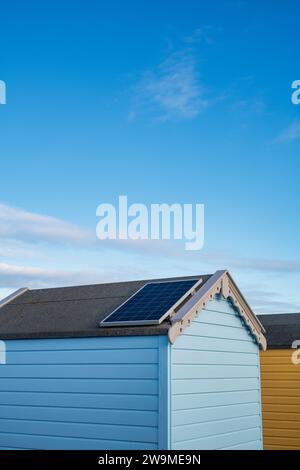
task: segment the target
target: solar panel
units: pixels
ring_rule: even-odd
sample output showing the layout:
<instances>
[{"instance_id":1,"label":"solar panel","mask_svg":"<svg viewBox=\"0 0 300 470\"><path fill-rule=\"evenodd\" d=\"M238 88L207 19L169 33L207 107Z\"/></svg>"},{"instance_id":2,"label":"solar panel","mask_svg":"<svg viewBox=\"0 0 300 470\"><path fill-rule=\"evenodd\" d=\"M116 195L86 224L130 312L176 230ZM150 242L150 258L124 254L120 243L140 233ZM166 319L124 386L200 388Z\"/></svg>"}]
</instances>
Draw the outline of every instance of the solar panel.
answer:
<instances>
[{"instance_id":1,"label":"solar panel","mask_svg":"<svg viewBox=\"0 0 300 470\"><path fill-rule=\"evenodd\" d=\"M136 293L116 309L109 315L105 319L101 321L100 326L109 326L145 324L149 325L161 323L171 312L189 296L202 281L198 279L190 280L155 282L149 283L144 286Z\"/></svg>"}]
</instances>

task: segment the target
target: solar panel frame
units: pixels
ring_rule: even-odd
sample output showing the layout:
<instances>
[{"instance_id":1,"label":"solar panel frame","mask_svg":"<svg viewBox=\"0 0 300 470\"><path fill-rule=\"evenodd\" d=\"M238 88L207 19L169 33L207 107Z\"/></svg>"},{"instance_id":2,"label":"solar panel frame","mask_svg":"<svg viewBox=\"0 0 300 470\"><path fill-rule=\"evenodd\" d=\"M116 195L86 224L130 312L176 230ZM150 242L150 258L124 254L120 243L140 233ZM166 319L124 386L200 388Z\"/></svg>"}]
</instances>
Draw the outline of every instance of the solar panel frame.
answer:
<instances>
[{"instance_id":1,"label":"solar panel frame","mask_svg":"<svg viewBox=\"0 0 300 470\"><path fill-rule=\"evenodd\" d=\"M158 281L148 282L145 284L121 304L117 307L99 323L99 327L123 326L154 325L158 325L162 323L189 295L196 291L196 290L203 282L202 278L197 278L193 279L189 279ZM159 319L133 320L107 321L107 320L132 299L146 287L146 286L155 284L178 283L186 282L190 282L194 280L194 283L166 312L161 315Z\"/></svg>"}]
</instances>

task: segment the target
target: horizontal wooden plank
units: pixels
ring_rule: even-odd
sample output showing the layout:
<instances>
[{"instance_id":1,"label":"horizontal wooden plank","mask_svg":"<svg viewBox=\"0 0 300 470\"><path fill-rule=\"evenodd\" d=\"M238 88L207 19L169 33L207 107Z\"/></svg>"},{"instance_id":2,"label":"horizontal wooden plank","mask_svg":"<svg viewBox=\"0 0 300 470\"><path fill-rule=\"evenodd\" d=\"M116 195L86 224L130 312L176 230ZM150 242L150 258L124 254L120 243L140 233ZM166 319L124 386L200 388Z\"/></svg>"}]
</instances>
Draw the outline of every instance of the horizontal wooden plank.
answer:
<instances>
[{"instance_id":1,"label":"horizontal wooden plank","mask_svg":"<svg viewBox=\"0 0 300 470\"><path fill-rule=\"evenodd\" d=\"M40 378L12 378L8 379L0 378L0 392L5 391L14 392L12 391L37 392L49 392L94 393L103 394L108 393L113 394L122 392L124 394L139 394L156 395L158 392L158 379L139 379L141 380L129 379L114 380L108 379L53 379L49 378L41 380Z\"/></svg>"},{"instance_id":2,"label":"horizontal wooden plank","mask_svg":"<svg viewBox=\"0 0 300 470\"><path fill-rule=\"evenodd\" d=\"M261 370L262 374L266 374L275 373L279 374L280 373L284 374L288 373L296 377L298 376L300 379L300 369L299 365L295 365L291 363L289 364L280 364L274 365L270 364L261 366Z\"/></svg>"},{"instance_id":3,"label":"horizontal wooden plank","mask_svg":"<svg viewBox=\"0 0 300 470\"><path fill-rule=\"evenodd\" d=\"M292 447L296 447L300 449L300 438L294 437L282 437L268 436L264 436L264 447L266 448L271 445L272 446L286 446L286 448Z\"/></svg>"},{"instance_id":4,"label":"horizontal wooden plank","mask_svg":"<svg viewBox=\"0 0 300 470\"><path fill-rule=\"evenodd\" d=\"M120 440L137 441L148 443L157 443L157 428L144 426L123 426L117 425L95 424L70 423L41 421L17 420L0 419L0 433L15 433L24 434L57 436L77 438L96 439L100 437L104 439L120 441Z\"/></svg>"},{"instance_id":5,"label":"horizontal wooden plank","mask_svg":"<svg viewBox=\"0 0 300 470\"><path fill-rule=\"evenodd\" d=\"M118 364L91 365L89 364L80 366L72 364L64 365L10 365L8 364L0 367L0 378L12 378L17 377L22 378L35 378L39 377L48 378L79 378L90 379L94 378L109 379L132 379L157 378L158 374L158 369L157 364L127 364L126 366Z\"/></svg>"},{"instance_id":6,"label":"horizontal wooden plank","mask_svg":"<svg viewBox=\"0 0 300 470\"><path fill-rule=\"evenodd\" d=\"M293 390L299 390L300 388L300 381L292 380L293 379L287 380L283 380L279 378L280 379L274 380L268 380L262 379L261 382L262 391L270 391L270 393L276 392L281 390L281 394L285 395L289 394L284 390L292 389Z\"/></svg>"},{"instance_id":7,"label":"horizontal wooden plank","mask_svg":"<svg viewBox=\"0 0 300 470\"><path fill-rule=\"evenodd\" d=\"M232 419L193 424L178 426L173 427L172 431L174 443L178 442L187 441L199 438L199 436L206 436L215 435L219 433L221 428L222 433L227 433L234 432L247 429L255 428L260 426L260 416L248 416L246 417L241 417Z\"/></svg>"},{"instance_id":8,"label":"horizontal wooden plank","mask_svg":"<svg viewBox=\"0 0 300 470\"><path fill-rule=\"evenodd\" d=\"M181 410L173 411L172 418L172 425L175 426L200 423L203 422L248 416L259 415L260 411L260 407L259 403L246 403L244 404L232 405L203 408L194 409L190 410Z\"/></svg>"},{"instance_id":9,"label":"horizontal wooden plank","mask_svg":"<svg viewBox=\"0 0 300 470\"><path fill-rule=\"evenodd\" d=\"M237 445L242 443L256 440L260 440L260 428L247 429L231 432L223 432L222 428L217 429L219 430L214 430L215 433L212 435L199 438L199 437L190 440L186 439L182 441L173 443L174 450L179 449L194 450L199 449L216 450L223 449L231 445Z\"/></svg>"},{"instance_id":10,"label":"horizontal wooden plank","mask_svg":"<svg viewBox=\"0 0 300 470\"><path fill-rule=\"evenodd\" d=\"M300 393L299 389L293 389L271 388L263 388L261 391L262 397L262 401L265 403L299 403Z\"/></svg>"},{"instance_id":11,"label":"horizontal wooden plank","mask_svg":"<svg viewBox=\"0 0 300 470\"><path fill-rule=\"evenodd\" d=\"M236 311L229 302L225 299L221 298L217 298L215 297L211 301L210 300L206 306L202 311L203 312L209 312L214 311L219 312L225 314L236 315Z\"/></svg>"},{"instance_id":12,"label":"horizontal wooden plank","mask_svg":"<svg viewBox=\"0 0 300 470\"><path fill-rule=\"evenodd\" d=\"M177 365L173 366L172 373L172 379L194 379L199 378L203 379L230 378L258 378L258 366L238 365L203 365L185 364L183 365Z\"/></svg>"},{"instance_id":13,"label":"horizontal wooden plank","mask_svg":"<svg viewBox=\"0 0 300 470\"><path fill-rule=\"evenodd\" d=\"M194 323L204 323L217 325L228 326L238 328L244 328L241 318L238 314L236 315L232 314L228 314L221 312L211 311L207 311L206 313L202 311L199 315L194 318Z\"/></svg>"},{"instance_id":14,"label":"horizontal wooden plank","mask_svg":"<svg viewBox=\"0 0 300 470\"><path fill-rule=\"evenodd\" d=\"M282 356L272 357L274 356L268 357L269 356L260 357L260 362L262 367L265 366L272 365L276 366L277 365L293 365L291 362L291 354L288 356Z\"/></svg>"},{"instance_id":15,"label":"horizontal wooden plank","mask_svg":"<svg viewBox=\"0 0 300 470\"><path fill-rule=\"evenodd\" d=\"M220 379L194 379L192 382L192 390L188 380L178 380L174 379L172 382L172 388L173 394L182 394L187 393L187 394L215 392L217 391L221 393L228 391L234 391L243 390L243 391L259 389L259 380L256 378L241 378L223 379L220 384Z\"/></svg>"},{"instance_id":16,"label":"horizontal wooden plank","mask_svg":"<svg viewBox=\"0 0 300 470\"><path fill-rule=\"evenodd\" d=\"M291 352L291 349L268 349L265 351L260 350L260 354L262 358L267 357L273 357L290 356Z\"/></svg>"},{"instance_id":17,"label":"horizontal wooden plank","mask_svg":"<svg viewBox=\"0 0 300 470\"><path fill-rule=\"evenodd\" d=\"M247 442L231 446L225 448L222 450L262 450L262 441L260 440L256 440L248 442Z\"/></svg>"},{"instance_id":18,"label":"horizontal wooden plank","mask_svg":"<svg viewBox=\"0 0 300 470\"><path fill-rule=\"evenodd\" d=\"M140 349L139 348L126 350L122 349L110 350L84 350L50 351L24 351L26 352L16 351L8 352L6 360L8 365L27 365L29 364L36 365L59 364L57 365L68 364L141 364L153 364L157 362L158 358L158 349Z\"/></svg>"},{"instance_id":19,"label":"horizontal wooden plank","mask_svg":"<svg viewBox=\"0 0 300 470\"><path fill-rule=\"evenodd\" d=\"M172 364L211 364L234 365L257 365L257 353L226 352L213 351L201 350L182 350L175 349L172 353Z\"/></svg>"},{"instance_id":20,"label":"horizontal wooden plank","mask_svg":"<svg viewBox=\"0 0 300 470\"><path fill-rule=\"evenodd\" d=\"M76 338L52 339L17 340L7 340L6 343L7 351L52 351L56 350L60 351L65 350L83 349L87 350L102 349L130 349L153 348L158 347L159 341L159 336L133 336L125 337L127 336L120 337L114 336L116 337Z\"/></svg>"},{"instance_id":21,"label":"horizontal wooden plank","mask_svg":"<svg viewBox=\"0 0 300 470\"><path fill-rule=\"evenodd\" d=\"M269 372L268 374L264 373L261 374L262 380L262 382L271 381L271 382L275 381L290 382L290 381L295 382L299 382L300 384L300 378L299 374L292 373L286 372Z\"/></svg>"},{"instance_id":22,"label":"horizontal wooden plank","mask_svg":"<svg viewBox=\"0 0 300 470\"><path fill-rule=\"evenodd\" d=\"M150 410L157 410L158 402L158 397L154 395L131 395L123 394L122 389L120 389L118 394L88 394L82 393L78 394L74 393L33 393L29 392L25 393L21 391L19 392L0 392L0 401L1 405L10 405L15 406L19 405L24 406L75 407L90 408L123 409Z\"/></svg>"},{"instance_id":23,"label":"horizontal wooden plank","mask_svg":"<svg viewBox=\"0 0 300 470\"><path fill-rule=\"evenodd\" d=\"M213 407L222 405L226 405L245 404L250 402L254 402L258 403L260 398L260 394L258 389L251 391L240 391L232 392L232 391L220 393L219 392L213 393L206 393L183 395L176 395L172 397L172 408L174 412L177 410L204 409L207 407Z\"/></svg>"},{"instance_id":24,"label":"horizontal wooden plank","mask_svg":"<svg viewBox=\"0 0 300 470\"><path fill-rule=\"evenodd\" d=\"M284 403L280 404L273 404L263 403L263 408L264 414L269 413L269 414L274 413L285 413L293 415L295 414L297 416L300 412L300 403L298 404L288 404Z\"/></svg>"},{"instance_id":25,"label":"horizontal wooden plank","mask_svg":"<svg viewBox=\"0 0 300 470\"><path fill-rule=\"evenodd\" d=\"M199 323L193 322L193 328L187 328L185 331L185 335L188 336L192 335L193 336L211 337L215 338L236 340L250 342L252 342L252 337L245 328L235 328L218 325L212 325L203 323Z\"/></svg>"},{"instance_id":26,"label":"horizontal wooden plank","mask_svg":"<svg viewBox=\"0 0 300 470\"><path fill-rule=\"evenodd\" d=\"M177 450L183 449L190 450L196 450L200 449L207 450L223 450L228 449L233 442L242 449L247 449L248 438L252 442L256 442L258 447L253 447L253 449L260 450L262 449L262 443L259 437L259 433L257 429L252 430L241 431L237 433L232 433L216 436L212 436L193 440L182 443L174 443L174 449Z\"/></svg>"},{"instance_id":27,"label":"horizontal wooden plank","mask_svg":"<svg viewBox=\"0 0 300 470\"><path fill-rule=\"evenodd\" d=\"M99 409L93 408L53 407L50 401L50 406L30 406L0 405L0 419L9 419L39 421L43 420L47 421L64 422L81 423L98 424L96 423L122 425L147 426L154 427L158 425L158 415L157 411L141 410L111 409L104 409L99 406Z\"/></svg>"},{"instance_id":28,"label":"horizontal wooden plank","mask_svg":"<svg viewBox=\"0 0 300 470\"><path fill-rule=\"evenodd\" d=\"M299 415L297 418L299 419L294 419L290 420L285 414L284 416L286 416L284 419L282 415L271 416L272 417L268 420L266 414L263 414L263 425L266 430L269 429L274 429L272 430L279 429L292 431L297 430L300 432L300 424Z\"/></svg>"},{"instance_id":29,"label":"horizontal wooden plank","mask_svg":"<svg viewBox=\"0 0 300 470\"><path fill-rule=\"evenodd\" d=\"M109 449L114 450L142 450L146 449L153 450L157 449L157 444L141 442L139 441L134 442L126 440L118 441L106 439L88 439L76 438L48 436L24 434L13 433L9 434L5 432L0 433L0 441L2 445L9 448L14 447L25 449L61 450L76 450L80 449L91 450L105 450Z\"/></svg>"},{"instance_id":30,"label":"horizontal wooden plank","mask_svg":"<svg viewBox=\"0 0 300 470\"><path fill-rule=\"evenodd\" d=\"M202 337L181 335L177 337L176 341L172 349L173 351L182 349L187 350L199 350L212 351L235 352L240 352L257 353L258 349L257 344L253 341L242 341L211 337ZM189 330L186 328L185 332Z\"/></svg>"},{"instance_id":31,"label":"horizontal wooden plank","mask_svg":"<svg viewBox=\"0 0 300 470\"><path fill-rule=\"evenodd\" d=\"M300 438L300 429L296 429L292 428L288 429L289 428L279 428L281 427L275 428L273 427L271 428L264 426L264 434L265 438L269 437L273 437L294 438Z\"/></svg>"}]
</instances>

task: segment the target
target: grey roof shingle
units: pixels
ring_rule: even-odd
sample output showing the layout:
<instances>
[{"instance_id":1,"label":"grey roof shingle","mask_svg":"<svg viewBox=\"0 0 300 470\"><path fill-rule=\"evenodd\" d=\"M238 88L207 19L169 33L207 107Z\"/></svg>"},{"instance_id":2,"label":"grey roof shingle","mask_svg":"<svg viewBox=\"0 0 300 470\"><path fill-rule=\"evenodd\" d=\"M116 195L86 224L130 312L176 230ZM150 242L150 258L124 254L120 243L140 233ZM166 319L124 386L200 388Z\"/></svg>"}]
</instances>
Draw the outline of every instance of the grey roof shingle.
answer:
<instances>
[{"instance_id":1,"label":"grey roof shingle","mask_svg":"<svg viewBox=\"0 0 300 470\"><path fill-rule=\"evenodd\" d=\"M142 335L167 335L170 324L168 320L164 321L161 325L149 326L119 327L113 327L99 328L99 322L148 282L160 280L189 279L203 279L203 284L209 279L210 275L199 275L194 276L112 283L45 289L29 290L0 309L0 339L45 338L70 337L113 336Z\"/></svg>"},{"instance_id":2,"label":"grey roof shingle","mask_svg":"<svg viewBox=\"0 0 300 470\"><path fill-rule=\"evenodd\" d=\"M266 330L265 337L266 335L267 341L268 349L278 349L291 348L292 343L296 340L300 340L300 313L296 313L292 314L272 314L258 315L259 319L265 328Z\"/></svg>"}]
</instances>

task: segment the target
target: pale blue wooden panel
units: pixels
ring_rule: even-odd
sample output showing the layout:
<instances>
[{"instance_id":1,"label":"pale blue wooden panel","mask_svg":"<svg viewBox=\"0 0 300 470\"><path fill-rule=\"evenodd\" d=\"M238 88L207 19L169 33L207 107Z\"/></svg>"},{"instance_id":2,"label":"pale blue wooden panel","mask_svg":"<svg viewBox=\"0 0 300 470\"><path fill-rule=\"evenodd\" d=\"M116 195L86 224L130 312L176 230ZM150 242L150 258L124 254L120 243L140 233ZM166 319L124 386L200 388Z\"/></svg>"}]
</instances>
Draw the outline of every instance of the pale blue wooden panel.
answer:
<instances>
[{"instance_id":1,"label":"pale blue wooden panel","mask_svg":"<svg viewBox=\"0 0 300 470\"><path fill-rule=\"evenodd\" d=\"M249 338L249 341L230 340L222 338L206 337L185 335L178 336L172 350L180 350L182 349L215 351L226 352L240 352L257 353L257 344ZM188 331L193 327L189 326L185 331L186 332Z\"/></svg>"},{"instance_id":2,"label":"pale blue wooden panel","mask_svg":"<svg viewBox=\"0 0 300 470\"><path fill-rule=\"evenodd\" d=\"M200 436L206 436L217 435L222 429L222 433L227 433L234 432L247 429L258 428L260 425L260 420L259 416L250 416L248 417L241 417L230 419L223 420L209 421L204 423L190 424L188 425L174 426L172 430L173 440L174 443L196 439Z\"/></svg>"},{"instance_id":3,"label":"pale blue wooden panel","mask_svg":"<svg viewBox=\"0 0 300 470\"><path fill-rule=\"evenodd\" d=\"M254 446L259 442L261 447L260 382L259 384L259 356L258 345L230 303L219 299L209 302L207 306L177 340L171 350L171 372L172 382L171 386L172 396L171 404L172 440L172 447L178 449L199 449L203 448L216 449L231 446L247 445L254 442Z\"/></svg>"},{"instance_id":4,"label":"pale blue wooden panel","mask_svg":"<svg viewBox=\"0 0 300 470\"><path fill-rule=\"evenodd\" d=\"M173 447L176 449L184 449L188 450L203 449L209 450L224 449L231 445L235 445L252 441L256 441L260 442L260 445L258 445L257 450L262 448L260 439L261 431L259 427L252 429L240 430L236 432L222 433L222 429L219 429L219 432L211 436L204 437L200 437L193 440L187 440L180 443L175 443Z\"/></svg>"},{"instance_id":5,"label":"pale blue wooden panel","mask_svg":"<svg viewBox=\"0 0 300 470\"><path fill-rule=\"evenodd\" d=\"M94 408L64 407L53 407L50 402L48 406L28 406L0 405L0 413L1 419L34 420L66 422L81 423L94 423L113 424L118 423L121 425L147 426L154 427L158 427L158 415L157 411L122 409Z\"/></svg>"},{"instance_id":6,"label":"pale blue wooden panel","mask_svg":"<svg viewBox=\"0 0 300 470\"><path fill-rule=\"evenodd\" d=\"M237 328L220 325L208 324L204 323L194 322L191 326L186 328L185 333L186 336L192 335L193 336L202 336L206 337L215 338L227 339L231 340L233 339L243 341L252 341L252 337L249 332L246 328Z\"/></svg>"},{"instance_id":7,"label":"pale blue wooden panel","mask_svg":"<svg viewBox=\"0 0 300 470\"><path fill-rule=\"evenodd\" d=\"M50 339L20 340L7 340L6 343L8 351L46 351L83 349L87 350L96 349L110 349L114 350L119 349L141 349L158 347L159 337L157 336L124 336L122 337L104 337L72 338Z\"/></svg>"},{"instance_id":8,"label":"pale blue wooden panel","mask_svg":"<svg viewBox=\"0 0 300 470\"><path fill-rule=\"evenodd\" d=\"M188 349L184 351L176 349L174 349L173 354L173 365L181 364L185 364L189 365L194 364L207 364L238 365L253 365L257 366L257 351L253 353L231 352L222 352L220 355L220 351L194 350L190 350Z\"/></svg>"},{"instance_id":9,"label":"pale blue wooden panel","mask_svg":"<svg viewBox=\"0 0 300 470\"><path fill-rule=\"evenodd\" d=\"M234 315L225 314L221 312L203 310L194 320L195 323L206 323L226 326L238 328L244 328L243 323L241 319L237 313Z\"/></svg>"},{"instance_id":10,"label":"pale blue wooden panel","mask_svg":"<svg viewBox=\"0 0 300 470\"><path fill-rule=\"evenodd\" d=\"M159 392L161 388L159 384L158 367L160 337L111 337L74 339L7 341L7 364L0 368L0 446L16 448L59 449L154 449L158 447L159 424Z\"/></svg>"},{"instance_id":11,"label":"pale blue wooden panel","mask_svg":"<svg viewBox=\"0 0 300 470\"><path fill-rule=\"evenodd\" d=\"M202 310L205 311L214 311L221 312L225 314L235 315L237 313L236 309L233 308L231 302L224 299L223 297L219 296L215 296L215 298L210 301L206 306L206 308Z\"/></svg>"},{"instance_id":12,"label":"pale blue wooden panel","mask_svg":"<svg viewBox=\"0 0 300 470\"><path fill-rule=\"evenodd\" d=\"M158 350L157 349L136 349L122 349L123 354L120 354L120 350L103 349L97 350L69 350L61 352L62 351L52 351L50 355L48 351L38 351L38 355L36 351L9 351L7 354L7 363L11 365L17 364L21 365L36 364L109 364L124 364L128 363L137 364L156 364L158 359Z\"/></svg>"},{"instance_id":13,"label":"pale blue wooden panel","mask_svg":"<svg viewBox=\"0 0 300 470\"><path fill-rule=\"evenodd\" d=\"M19 377L30 378L36 378L40 377L47 378L72 378L93 379L97 378L108 379L123 379L150 379L157 378L158 372L157 364L134 364L128 363L126 366L118 364L90 365L90 364L78 366L73 364L57 365L12 365L8 364L0 368L0 377L7 378Z\"/></svg>"},{"instance_id":14,"label":"pale blue wooden panel","mask_svg":"<svg viewBox=\"0 0 300 470\"><path fill-rule=\"evenodd\" d=\"M157 395L158 391L158 383L157 379L142 379L138 380L132 379L95 379L67 379L61 378L58 380L55 378L43 378L41 381L41 377L31 378L0 378L0 391L17 392L60 392L104 394L135 394Z\"/></svg>"},{"instance_id":15,"label":"pale blue wooden panel","mask_svg":"<svg viewBox=\"0 0 300 470\"><path fill-rule=\"evenodd\" d=\"M35 393L18 391L20 392L0 392L0 403L6 405L44 406L61 407L99 408L116 409L157 410L158 402L158 398L156 395L130 394L123 393L115 394L74 394L71 392L62 394L60 393Z\"/></svg>"},{"instance_id":16,"label":"pale blue wooden panel","mask_svg":"<svg viewBox=\"0 0 300 470\"><path fill-rule=\"evenodd\" d=\"M255 415L259 414L260 406L258 402L256 403L250 403L219 406L202 408L187 410L186 409L182 410L173 411L173 415L172 422L173 426L179 426L187 424L194 424L209 421L221 420L231 418L235 418L248 416Z\"/></svg>"},{"instance_id":17,"label":"pale blue wooden panel","mask_svg":"<svg viewBox=\"0 0 300 470\"><path fill-rule=\"evenodd\" d=\"M99 435L107 440L124 440L136 442L137 441L153 443L157 443L158 438L157 431L157 427L137 426L129 426L117 424L113 425L103 424L91 424L73 423L24 420L16 420L0 419L0 433L10 433L54 436L73 437L71 438L99 439Z\"/></svg>"},{"instance_id":18,"label":"pale blue wooden panel","mask_svg":"<svg viewBox=\"0 0 300 470\"><path fill-rule=\"evenodd\" d=\"M194 394L212 392L219 392L236 391L240 390L244 391L255 390L259 389L259 382L258 378L235 378L231 379L227 378L221 379L200 379L196 378L193 380L178 380L174 379L172 383L172 391L174 395L181 394Z\"/></svg>"},{"instance_id":19,"label":"pale blue wooden panel","mask_svg":"<svg viewBox=\"0 0 300 470\"><path fill-rule=\"evenodd\" d=\"M172 407L173 411L179 410L202 409L206 407L219 407L223 405L229 405L242 404L252 402L260 402L260 395L258 387L256 390L229 392L215 392L209 393L173 395L172 398Z\"/></svg>"},{"instance_id":20,"label":"pale blue wooden panel","mask_svg":"<svg viewBox=\"0 0 300 470\"><path fill-rule=\"evenodd\" d=\"M227 447L222 450L263 450L262 443L262 441L260 440L255 440L253 441L242 443L232 446Z\"/></svg>"},{"instance_id":21,"label":"pale blue wooden panel","mask_svg":"<svg viewBox=\"0 0 300 470\"><path fill-rule=\"evenodd\" d=\"M63 450L77 450L81 449L90 450L142 450L146 449L153 450L157 449L157 445L152 443L137 441L136 442L123 440L122 441L102 439L78 438L62 437L22 434L9 434L5 432L0 434L0 441L2 445L11 448L16 447L16 443L18 443L18 448L26 449Z\"/></svg>"},{"instance_id":22,"label":"pale blue wooden panel","mask_svg":"<svg viewBox=\"0 0 300 470\"><path fill-rule=\"evenodd\" d=\"M257 378L258 373L258 369L257 365L223 365L222 363L218 365L197 365L193 364L175 365L172 376L174 380L177 379L193 379L196 377L201 377L201 379L214 379L219 378L223 379L230 378ZM221 361L221 355L220 358Z\"/></svg>"}]
</instances>

